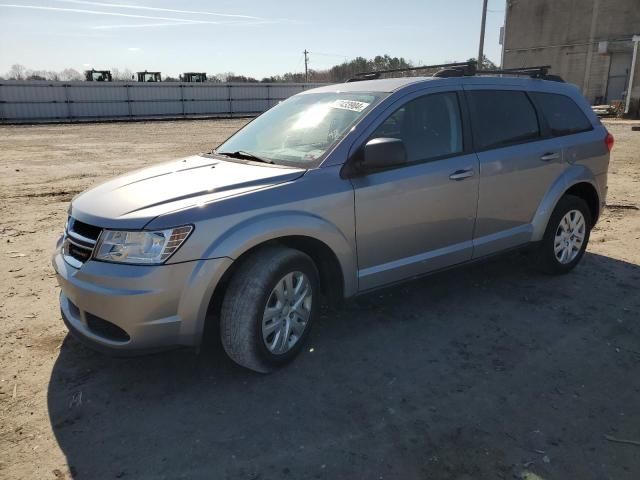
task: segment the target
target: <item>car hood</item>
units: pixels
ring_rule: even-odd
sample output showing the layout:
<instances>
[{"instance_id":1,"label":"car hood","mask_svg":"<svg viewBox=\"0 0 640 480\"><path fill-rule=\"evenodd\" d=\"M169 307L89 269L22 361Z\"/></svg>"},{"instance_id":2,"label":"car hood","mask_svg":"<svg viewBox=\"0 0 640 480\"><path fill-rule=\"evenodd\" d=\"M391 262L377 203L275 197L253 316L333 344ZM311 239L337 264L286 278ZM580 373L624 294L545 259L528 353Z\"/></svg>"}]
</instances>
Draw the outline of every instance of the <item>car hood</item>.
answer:
<instances>
[{"instance_id":1,"label":"car hood","mask_svg":"<svg viewBox=\"0 0 640 480\"><path fill-rule=\"evenodd\" d=\"M234 196L294 180L304 174L305 170L243 161L227 161L209 156L194 156L132 172L108 181L82 193L73 200L70 209L70 215L79 220L93 225L110 228L141 228L155 217L179 210L211 203L227 197Z\"/></svg>"}]
</instances>

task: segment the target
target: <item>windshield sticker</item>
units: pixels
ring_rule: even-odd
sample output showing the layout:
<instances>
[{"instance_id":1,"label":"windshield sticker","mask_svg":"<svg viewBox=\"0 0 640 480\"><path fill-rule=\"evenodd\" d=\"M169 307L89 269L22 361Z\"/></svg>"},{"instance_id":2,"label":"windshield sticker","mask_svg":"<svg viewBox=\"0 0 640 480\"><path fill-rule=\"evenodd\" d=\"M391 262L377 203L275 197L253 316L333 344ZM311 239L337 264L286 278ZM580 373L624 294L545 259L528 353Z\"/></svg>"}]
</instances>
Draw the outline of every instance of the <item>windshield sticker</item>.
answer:
<instances>
[{"instance_id":1,"label":"windshield sticker","mask_svg":"<svg viewBox=\"0 0 640 480\"><path fill-rule=\"evenodd\" d=\"M370 103L363 102L351 100L335 100L330 106L334 108L347 110L355 112L362 112L366 107L370 105Z\"/></svg>"}]
</instances>

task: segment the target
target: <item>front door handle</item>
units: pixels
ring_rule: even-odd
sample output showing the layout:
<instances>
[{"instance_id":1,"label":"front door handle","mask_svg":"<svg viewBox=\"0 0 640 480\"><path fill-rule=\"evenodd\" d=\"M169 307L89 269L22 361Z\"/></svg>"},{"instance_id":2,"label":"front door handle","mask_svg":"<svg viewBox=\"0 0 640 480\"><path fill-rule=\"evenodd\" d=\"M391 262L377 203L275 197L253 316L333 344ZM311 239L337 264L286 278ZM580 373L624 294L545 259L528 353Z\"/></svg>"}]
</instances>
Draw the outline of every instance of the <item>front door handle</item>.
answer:
<instances>
[{"instance_id":1,"label":"front door handle","mask_svg":"<svg viewBox=\"0 0 640 480\"><path fill-rule=\"evenodd\" d=\"M474 173L473 169L465 169L463 170L459 170L455 172L452 173L449 177L450 180L459 181L473 176L475 174Z\"/></svg>"},{"instance_id":2,"label":"front door handle","mask_svg":"<svg viewBox=\"0 0 640 480\"><path fill-rule=\"evenodd\" d=\"M556 160L560 158L560 154L557 152L548 152L550 153L546 153L539 158L541 159L539 160L547 162L546 161Z\"/></svg>"}]
</instances>

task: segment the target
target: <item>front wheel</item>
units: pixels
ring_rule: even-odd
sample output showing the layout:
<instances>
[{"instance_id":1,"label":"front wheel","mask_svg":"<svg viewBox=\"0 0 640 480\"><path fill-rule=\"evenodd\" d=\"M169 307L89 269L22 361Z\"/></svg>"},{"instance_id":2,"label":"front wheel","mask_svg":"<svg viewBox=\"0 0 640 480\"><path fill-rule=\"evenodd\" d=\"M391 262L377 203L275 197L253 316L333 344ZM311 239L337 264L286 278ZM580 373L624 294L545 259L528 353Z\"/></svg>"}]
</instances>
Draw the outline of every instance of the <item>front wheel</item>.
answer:
<instances>
[{"instance_id":1,"label":"front wheel","mask_svg":"<svg viewBox=\"0 0 640 480\"><path fill-rule=\"evenodd\" d=\"M571 195L565 195L559 201L550 218L542 241L539 246L539 257L541 266L546 272L554 274L561 274L569 272L578 264L585 252L589 239L592 222L590 211L585 201L578 197Z\"/></svg>"},{"instance_id":2,"label":"front wheel","mask_svg":"<svg viewBox=\"0 0 640 480\"><path fill-rule=\"evenodd\" d=\"M262 373L267 373L292 359L301 349L319 308L318 272L311 258L298 250L276 247L266 247L251 254L242 264L232 278L222 304L220 323L222 343L229 357L240 365Z\"/></svg>"}]
</instances>

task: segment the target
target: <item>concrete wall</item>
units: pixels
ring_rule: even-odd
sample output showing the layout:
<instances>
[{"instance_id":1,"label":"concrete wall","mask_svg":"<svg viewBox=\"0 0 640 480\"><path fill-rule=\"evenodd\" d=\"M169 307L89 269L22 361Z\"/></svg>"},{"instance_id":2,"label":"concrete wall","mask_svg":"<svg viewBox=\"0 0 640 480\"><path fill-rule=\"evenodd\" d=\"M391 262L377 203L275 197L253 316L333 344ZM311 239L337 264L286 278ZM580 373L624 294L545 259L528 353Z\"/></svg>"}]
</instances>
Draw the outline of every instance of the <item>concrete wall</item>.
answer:
<instances>
[{"instance_id":1,"label":"concrete wall","mask_svg":"<svg viewBox=\"0 0 640 480\"><path fill-rule=\"evenodd\" d=\"M252 116L264 112L282 100L305 90L313 88L322 84L248 83L188 83L168 82L148 83L126 82L60 82L38 81L1 81L0 86L0 123L118 120L134 120L160 118L178 118Z\"/></svg>"},{"instance_id":2,"label":"concrete wall","mask_svg":"<svg viewBox=\"0 0 640 480\"><path fill-rule=\"evenodd\" d=\"M632 50L631 36L640 34L640 0L507 0L507 15L504 44L504 68L548 64L553 66L552 72L561 75L566 81L578 85L589 100L594 103L598 97L606 97L612 55L619 54L626 58ZM640 99L640 58L637 65L632 98ZM598 53L598 44L602 41L609 41L607 53Z\"/></svg>"}]
</instances>

